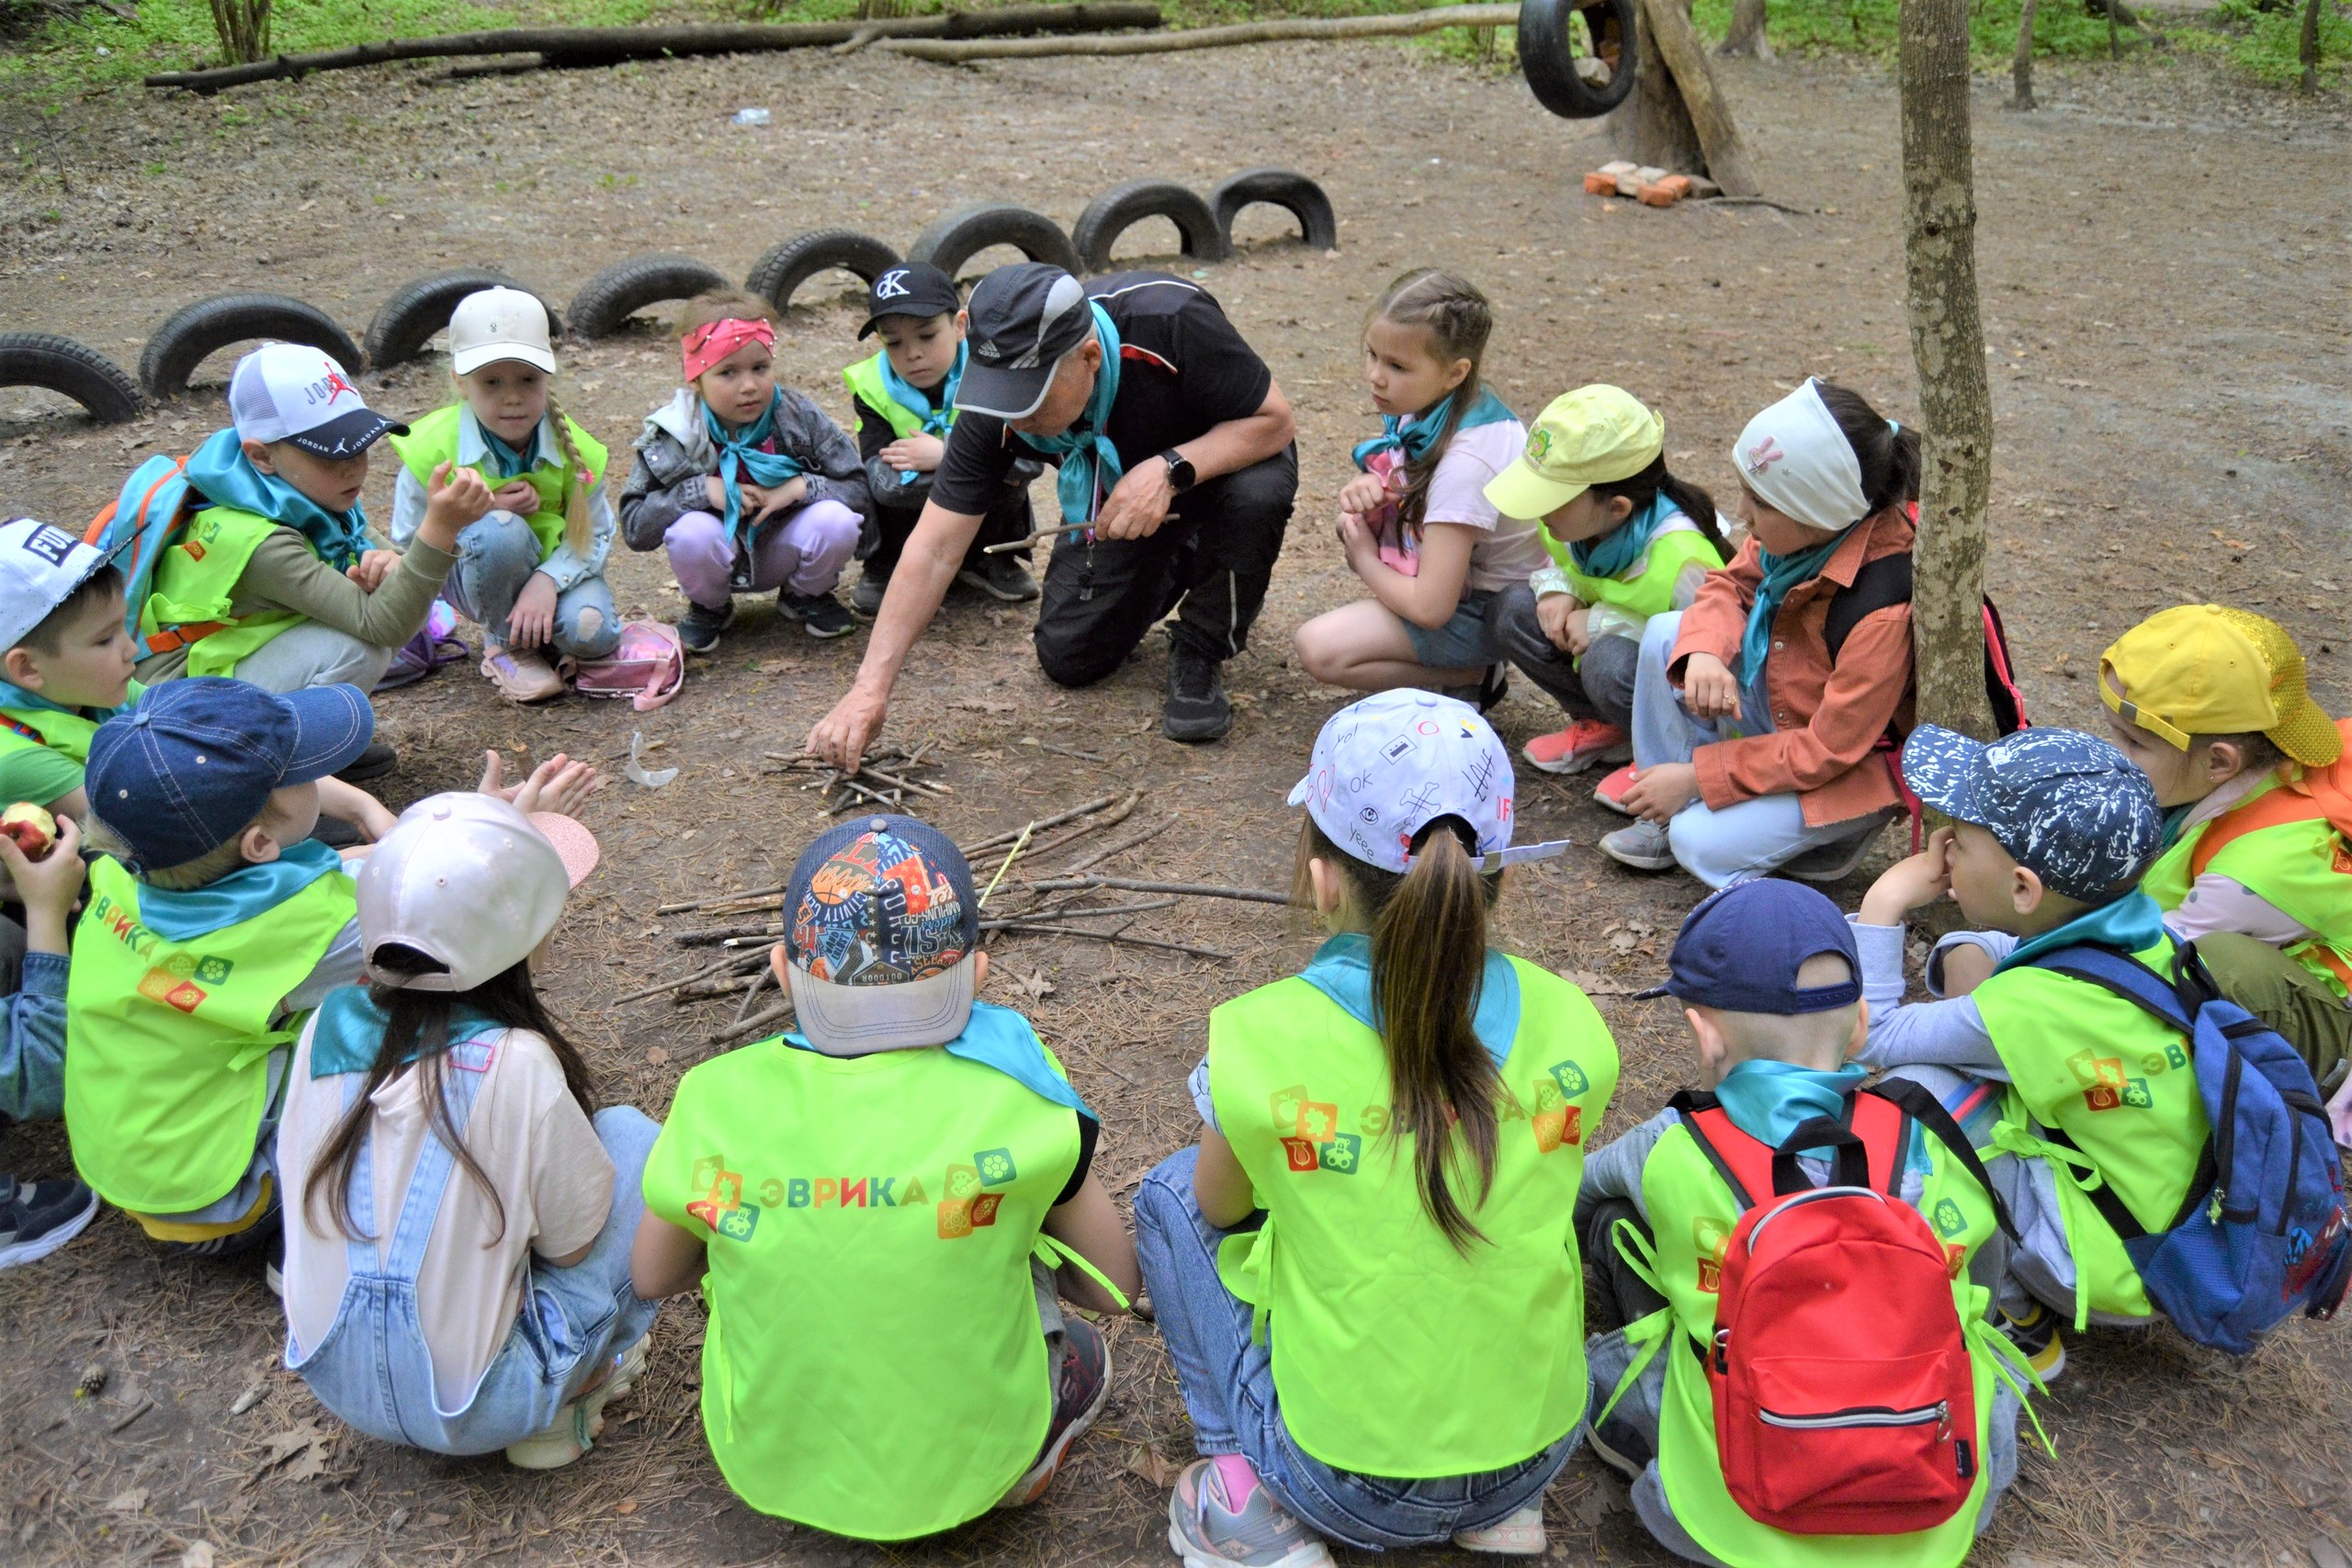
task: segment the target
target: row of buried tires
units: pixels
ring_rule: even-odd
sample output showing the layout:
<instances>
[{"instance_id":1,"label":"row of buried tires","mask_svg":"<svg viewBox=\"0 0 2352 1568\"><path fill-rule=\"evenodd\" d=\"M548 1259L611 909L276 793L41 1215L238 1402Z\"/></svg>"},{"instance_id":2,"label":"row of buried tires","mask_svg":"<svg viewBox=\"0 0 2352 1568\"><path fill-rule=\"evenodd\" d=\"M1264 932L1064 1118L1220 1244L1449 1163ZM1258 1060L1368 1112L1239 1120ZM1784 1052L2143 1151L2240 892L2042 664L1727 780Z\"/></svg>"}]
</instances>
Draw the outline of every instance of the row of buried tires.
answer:
<instances>
[{"instance_id":1,"label":"row of buried tires","mask_svg":"<svg viewBox=\"0 0 2352 1568\"><path fill-rule=\"evenodd\" d=\"M1182 254L1206 263L1230 256L1234 219L1247 206L1266 202L1295 216L1306 246L1326 251L1337 247L1336 220L1325 192L1304 174L1257 167L1216 186L1207 200L1177 182L1146 177L1114 186L1090 203L1070 232L1039 212L1006 202L980 202L956 209L922 230L903 258L879 239L845 229L808 232L777 243L758 259L744 286L785 310L800 287L822 272L843 270L868 283L903 261L933 265L952 276L973 254L1002 245L1078 274L1110 270L1113 246L1126 230L1150 218L1168 218L1179 231ZM461 268L432 274L403 285L379 308L358 344L324 310L287 295L245 292L207 297L173 314L145 344L135 382L106 355L71 338L47 333L0 333L0 386L34 386L70 397L101 423L120 423L135 417L145 400L178 398L203 360L233 343L269 338L316 346L348 367L384 369L419 356L466 294L489 287L529 288L492 268ZM588 278L565 309L541 296L557 333L594 339L616 333L634 311L730 285L716 268L684 255L648 254L618 262Z\"/></svg>"}]
</instances>

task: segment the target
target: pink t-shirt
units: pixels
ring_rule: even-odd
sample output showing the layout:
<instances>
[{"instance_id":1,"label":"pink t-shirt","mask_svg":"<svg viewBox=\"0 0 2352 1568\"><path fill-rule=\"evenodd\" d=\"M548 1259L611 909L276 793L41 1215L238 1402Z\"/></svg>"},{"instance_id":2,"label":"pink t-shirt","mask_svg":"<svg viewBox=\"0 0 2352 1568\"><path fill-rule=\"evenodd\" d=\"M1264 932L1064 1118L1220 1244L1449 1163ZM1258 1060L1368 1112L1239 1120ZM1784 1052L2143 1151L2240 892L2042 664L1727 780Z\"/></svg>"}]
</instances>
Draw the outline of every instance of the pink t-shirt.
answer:
<instances>
[{"instance_id":1,"label":"pink t-shirt","mask_svg":"<svg viewBox=\"0 0 2352 1568\"><path fill-rule=\"evenodd\" d=\"M1520 456L1525 445L1525 427L1516 421L1497 421L1455 433L1431 477L1424 513L1423 525L1446 524L1480 529L1487 535L1474 544L1464 592L1498 590L1521 582L1549 560L1533 521L1505 519L1485 497L1485 489L1502 469ZM1381 533L1383 562L1407 576L1418 575L1418 560L1409 546L1400 538L1391 515L1373 521ZM1375 453L1367 470L1388 479L1390 468L1401 472L1402 463L1393 452Z\"/></svg>"}]
</instances>

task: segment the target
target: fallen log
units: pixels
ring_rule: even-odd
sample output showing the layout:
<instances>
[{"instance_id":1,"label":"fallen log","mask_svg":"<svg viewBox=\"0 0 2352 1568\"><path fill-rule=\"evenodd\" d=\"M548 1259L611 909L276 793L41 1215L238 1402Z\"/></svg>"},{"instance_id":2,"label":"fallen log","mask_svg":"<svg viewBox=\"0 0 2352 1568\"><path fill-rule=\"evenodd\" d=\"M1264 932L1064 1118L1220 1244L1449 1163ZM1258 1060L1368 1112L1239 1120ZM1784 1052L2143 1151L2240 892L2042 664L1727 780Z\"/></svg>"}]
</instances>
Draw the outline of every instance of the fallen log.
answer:
<instances>
[{"instance_id":1,"label":"fallen log","mask_svg":"<svg viewBox=\"0 0 2352 1568\"><path fill-rule=\"evenodd\" d=\"M1283 18L1219 27L1165 31L1148 37L1075 36L1047 39L977 39L960 42L901 35L876 39L875 47L932 62L961 63L982 60L1069 55L1130 55L1293 40L1333 40L1411 35L1456 27L1516 26L1520 8L1514 5L1463 5L1400 14L1328 18ZM1057 528L1044 531L1045 537L1069 530Z\"/></svg>"},{"instance_id":2,"label":"fallen log","mask_svg":"<svg viewBox=\"0 0 2352 1568\"><path fill-rule=\"evenodd\" d=\"M254 82L300 78L313 72L350 69L402 60L537 53L548 66L576 68L608 65L637 59L757 52L838 45L867 31L879 39L967 39L1017 33L1160 27L1159 7L1147 0L1086 0L1079 4L1033 6L866 21L785 24L683 24L624 27L575 27L504 28L414 39L387 39L334 50L205 69L152 73L143 79L150 88L182 88L204 95Z\"/></svg>"}]
</instances>

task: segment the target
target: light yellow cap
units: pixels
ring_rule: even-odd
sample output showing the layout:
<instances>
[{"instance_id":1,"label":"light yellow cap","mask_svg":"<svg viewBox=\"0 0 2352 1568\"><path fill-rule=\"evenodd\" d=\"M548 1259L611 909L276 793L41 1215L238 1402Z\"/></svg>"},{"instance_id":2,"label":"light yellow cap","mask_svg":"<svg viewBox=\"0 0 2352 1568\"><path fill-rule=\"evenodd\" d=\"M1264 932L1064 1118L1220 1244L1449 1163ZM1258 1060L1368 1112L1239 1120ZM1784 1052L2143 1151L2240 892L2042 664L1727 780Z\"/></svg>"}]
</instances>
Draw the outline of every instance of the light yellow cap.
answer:
<instances>
[{"instance_id":1,"label":"light yellow cap","mask_svg":"<svg viewBox=\"0 0 2352 1568\"><path fill-rule=\"evenodd\" d=\"M1594 383L1562 395L1550 402L1530 431L1522 455L1485 487L1485 498L1504 515L1518 520L1539 519L1569 503L1591 485L1627 479L1647 468L1663 452L1663 418L1618 387Z\"/></svg>"},{"instance_id":2,"label":"light yellow cap","mask_svg":"<svg viewBox=\"0 0 2352 1568\"><path fill-rule=\"evenodd\" d=\"M2327 766L2343 752L2343 735L2308 694L2304 660L2289 634L2278 623L2252 612L2208 604L2180 606L2157 613L2123 635L2102 654L2098 683L2103 702L2120 716L2185 751L2195 737L2262 732L2290 758L2311 766Z\"/></svg>"}]
</instances>

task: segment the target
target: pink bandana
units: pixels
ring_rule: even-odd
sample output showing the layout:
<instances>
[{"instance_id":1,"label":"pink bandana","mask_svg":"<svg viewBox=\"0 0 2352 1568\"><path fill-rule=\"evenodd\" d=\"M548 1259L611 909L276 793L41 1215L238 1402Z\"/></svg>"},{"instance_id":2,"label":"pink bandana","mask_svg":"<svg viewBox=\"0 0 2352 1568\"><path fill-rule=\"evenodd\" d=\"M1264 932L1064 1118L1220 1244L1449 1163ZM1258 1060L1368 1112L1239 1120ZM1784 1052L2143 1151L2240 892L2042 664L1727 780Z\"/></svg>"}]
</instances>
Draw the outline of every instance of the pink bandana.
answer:
<instances>
[{"instance_id":1,"label":"pink bandana","mask_svg":"<svg viewBox=\"0 0 2352 1568\"><path fill-rule=\"evenodd\" d=\"M763 320L744 320L729 318L702 325L688 333L682 340L682 357L684 378L689 383L746 344L754 342L773 348L775 334L772 324Z\"/></svg>"}]
</instances>

